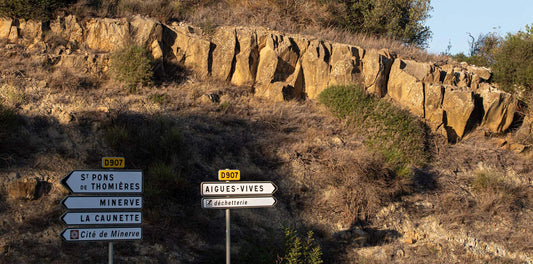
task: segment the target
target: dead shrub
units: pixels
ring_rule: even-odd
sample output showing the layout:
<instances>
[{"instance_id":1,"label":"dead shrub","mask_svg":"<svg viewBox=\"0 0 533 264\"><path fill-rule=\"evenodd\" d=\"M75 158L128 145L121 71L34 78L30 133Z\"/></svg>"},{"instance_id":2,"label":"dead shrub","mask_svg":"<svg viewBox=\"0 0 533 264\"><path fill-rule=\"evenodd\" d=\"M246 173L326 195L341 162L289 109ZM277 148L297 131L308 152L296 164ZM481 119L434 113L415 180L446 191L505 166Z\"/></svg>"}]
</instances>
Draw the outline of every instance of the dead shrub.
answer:
<instances>
[{"instance_id":1,"label":"dead shrub","mask_svg":"<svg viewBox=\"0 0 533 264\"><path fill-rule=\"evenodd\" d=\"M98 80L94 77L89 75L77 72L67 69L57 69L48 76L47 82L47 86L56 91L71 91L84 90L89 89L98 88L100 84Z\"/></svg>"},{"instance_id":2,"label":"dead shrub","mask_svg":"<svg viewBox=\"0 0 533 264\"><path fill-rule=\"evenodd\" d=\"M479 168L473 172L473 176L470 183L475 193L479 208L484 211L489 212L492 214L500 214L503 212L516 212L529 207L531 200L531 194L528 194L528 188L505 180L505 174L491 168Z\"/></svg>"}]
</instances>

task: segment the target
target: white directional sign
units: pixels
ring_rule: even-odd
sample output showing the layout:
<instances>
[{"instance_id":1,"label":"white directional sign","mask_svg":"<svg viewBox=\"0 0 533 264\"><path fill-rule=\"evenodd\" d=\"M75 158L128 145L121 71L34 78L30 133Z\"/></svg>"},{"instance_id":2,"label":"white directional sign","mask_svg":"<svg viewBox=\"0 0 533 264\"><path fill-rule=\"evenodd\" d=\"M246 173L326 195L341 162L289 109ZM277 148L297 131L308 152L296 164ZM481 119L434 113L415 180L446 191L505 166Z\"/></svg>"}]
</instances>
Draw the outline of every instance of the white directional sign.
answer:
<instances>
[{"instance_id":1,"label":"white directional sign","mask_svg":"<svg viewBox=\"0 0 533 264\"><path fill-rule=\"evenodd\" d=\"M276 204L277 200L273 197L233 197L231 198L202 198L202 208L209 209L228 209L247 208L251 208L272 207Z\"/></svg>"},{"instance_id":2,"label":"white directional sign","mask_svg":"<svg viewBox=\"0 0 533 264\"><path fill-rule=\"evenodd\" d=\"M62 215L61 219L65 224L70 225L97 225L120 224L142 224L142 216L141 212L68 212Z\"/></svg>"},{"instance_id":3,"label":"white directional sign","mask_svg":"<svg viewBox=\"0 0 533 264\"><path fill-rule=\"evenodd\" d=\"M143 182L142 177L142 171L124 170L117 170L113 171L109 170L98 170L92 171L74 170L67 175L61 182L71 193L79 194L84 193L142 193Z\"/></svg>"},{"instance_id":4,"label":"white directional sign","mask_svg":"<svg viewBox=\"0 0 533 264\"><path fill-rule=\"evenodd\" d=\"M61 236L65 241L73 242L80 241L109 241L132 240L142 240L142 230L139 226L134 228L68 228L62 231Z\"/></svg>"},{"instance_id":5,"label":"white directional sign","mask_svg":"<svg viewBox=\"0 0 533 264\"><path fill-rule=\"evenodd\" d=\"M277 186L273 183L268 181L263 182L259 181L252 182L201 182L201 196L237 196L248 195L246 196L255 195L271 195L277 190Z\"/></svg>"},{"instance_id":6,"label":"white directional sign","mask_svg":"<svg viewBox=\"0 0 533 264\"><path fill-rule=\"evenodd\" d=\"M142 196L68 196L61 201L62 205L67 209L142 209Z\"/></svg>"}]
</instances>

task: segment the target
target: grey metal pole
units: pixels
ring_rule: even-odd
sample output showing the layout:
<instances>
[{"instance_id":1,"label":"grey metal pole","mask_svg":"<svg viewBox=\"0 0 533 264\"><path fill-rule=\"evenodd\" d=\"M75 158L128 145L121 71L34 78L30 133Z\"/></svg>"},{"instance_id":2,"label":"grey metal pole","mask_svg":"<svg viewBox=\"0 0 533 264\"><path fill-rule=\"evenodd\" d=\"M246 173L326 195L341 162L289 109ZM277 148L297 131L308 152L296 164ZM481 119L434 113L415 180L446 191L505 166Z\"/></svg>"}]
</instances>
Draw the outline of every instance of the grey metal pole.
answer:
<instances>
[{"instance_id":1,"label":"grey metal pole","mask_svg":"<svg viewBox=\"0 0 533 264\"><path fill-rule=\"evenodd\" d=\"M108 262L109 264L113 264L113 242L109 242L109 251Z\"/></svg>"},{"instance_id":2,"label":"grey metal pole","mask_svg":"<svg viewBox=\"0 0 533 264\"><path fill-rule=\"evenodd\" d=\"M230 209L226 209L226 264L230 264Z\"/></svg>"}]
</instances>

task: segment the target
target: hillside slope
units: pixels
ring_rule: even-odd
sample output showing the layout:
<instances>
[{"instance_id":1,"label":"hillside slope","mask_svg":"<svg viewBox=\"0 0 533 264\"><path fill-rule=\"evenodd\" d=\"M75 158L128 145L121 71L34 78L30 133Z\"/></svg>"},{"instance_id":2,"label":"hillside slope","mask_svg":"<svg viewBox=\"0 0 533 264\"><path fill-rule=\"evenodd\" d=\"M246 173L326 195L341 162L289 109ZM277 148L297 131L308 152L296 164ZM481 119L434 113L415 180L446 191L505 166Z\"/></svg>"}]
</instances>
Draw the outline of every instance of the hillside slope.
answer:
<instances>
[{"instance_id":1,"label":"hillside slope","mask_svg":"<svg viewBox=\"0 0 533 264\"><path fill-rule=\"evenodd\" d=\"M383 157L369 149L362 134L345 119L335 117L323 106L314 101L275 102L254 96L252 89L189 74L185 71L155 86L140 87L134 95L117 84L82 68L49 63L50 55L26 46L3 43L1 47L1 81L3 105L15 110L5 115L2 137L0 180L2 178L0 242L1 261L7 263L81 263L106 261L107 243L65 243L58 237L64 225L58 220L63 211L59 201L68 194L59 181L72 169L98 169L101 156L125 156L128 168L143 169L146 179L143 241L117 243L114 248L117 262L140 263L219 263L223 261L224 217L222 212L200 209L199 182L215 179L217 170L223 168L239 168L245 180L271 180L279 186L277 206L271 209L234 210L232 214L233 260L237 263L271 263L284 254L283 227L292 227L304 233L312 229L323 251L324 263L432 263L436 259L440 262L533 262L532 189L533 165L530 158L501 148L498 143L475 131L458 143L451 145L437 135L428 140L430 160L425 166L414 168L413 182L408 183L385 177L391 172ZM404 192L395 192L398 186L410 187Z\"/></svg>"}]
</instances>

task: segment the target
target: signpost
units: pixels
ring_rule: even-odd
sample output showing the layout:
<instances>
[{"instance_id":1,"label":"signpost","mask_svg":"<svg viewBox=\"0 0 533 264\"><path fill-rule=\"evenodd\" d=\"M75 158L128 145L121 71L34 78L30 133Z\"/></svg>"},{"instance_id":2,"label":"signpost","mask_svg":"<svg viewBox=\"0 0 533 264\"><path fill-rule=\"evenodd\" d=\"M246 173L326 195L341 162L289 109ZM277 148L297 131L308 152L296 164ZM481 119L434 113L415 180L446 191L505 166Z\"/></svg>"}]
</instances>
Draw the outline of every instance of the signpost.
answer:
<instances>
[{"instance_id":1,"label":"signpost","mask_svg":"<svg viewBox=\"0 0 533 264\"><path fill-rule=\"evenodd\" d=\"M142 196L68 196L61 201L61 202L64 207L69 210L86 209L142 209Z\"/></svg>"},{"instance_id":2,"label":"signpost","mask_svg":"<svg viewBox=\"0 0 533 264\"><path fill-rule=\"evenodd\" d=\"M125 168L125 158L121 157L106 157L102 158L102 168Z\"/></svg>"},{"instance_id":3,"label":"signpost","mask_svg":"<svg viewBox=\"0 0 533 264\"><path fill-rule=\"evenodd\" d=\"M219 170L218 175L218 179L226 182L202 182L200 187L201 189L201 195L208 198L202 198L201 203L202 208L209 209L226 209L226 263L230 264L230 209L247 208L259 208L272 207L278 202L272 195L277 191L277 187L273 182L265 181L229 182L240 180L240 170Z\"/></svg>"},{"instance_id":4,"label":"signpost","mask_svg":"<svg viewBox=\"0 0 533 264\"><path fill-rule=\"evenodd\" d=\"M271 195L276 192L277 188L272 182L268 181L258 181L254 182L201 182L201 196L249 196L267 196Z\"/></svg>"},{"instance_id":5,"label":"signpost","mask_svg":"<svg viewBox=\"0 0 533 264\"><path fill-rule=\"evenodd\" d=\"M61 180L61 182L72 194L94 194L117 193L142 193L142 171L138 170L96 170L90 171L74 170Z\"/></svg>"},{"instance_id":6,"label":"signpost","mask_svg":"<svg viewBox=\"0 0 533 264\"><path fill-rule=\"evenodd\" d=\"M276 204L277 200L273 197L243 197L235 198L202 198L202 208L209 209L226 209L249 208L253 208L272 207Z\"/></svg>"},{"instance_id":7,"label":"signpost","mask_svg":"<svg viewBox=\"0 0 533 264\"><path fill-rule=\"evenodd\" d=\"M141 170L109 170L73 170L61 180L62 185L73 195L64 198L61 203L66 209L76 211L68 211L61 216L61 220L68 226L61 234L62 239L68 242L99 241L109 241L109 263L113 264L113 241L142 240L142 214L141 210L143 205L142 199L143 185L143 176ZM124 168L125 159L121 157L103 157L102 162L102 168ZM102 225L106 228L93 228Z\"/></svg>"},{"instance_id":8,"label":"signpost","mask_svg":"<svg viewBox=\"0 0 533 264\"><path fill-rule=\"evenodd\" d=\"M70 242L97 241L101 241L118 240L122 241L129 240L138 240L142 239L142 228L138 227L129 227L127 228L68 228L62 231L60 235L63 240Z\"/></svg>"},{"instance_id":9,"label":"signpost","mask_svg":"<svg viewBox=\"0 0 533 264\"><path fill-rule=\"evenodd\" d=\"M99 225L122 224L141 224L142 216L141 212L80 212L67 212L62 215L61 220L67 225Z\"/></svg>"}]
</instances>

